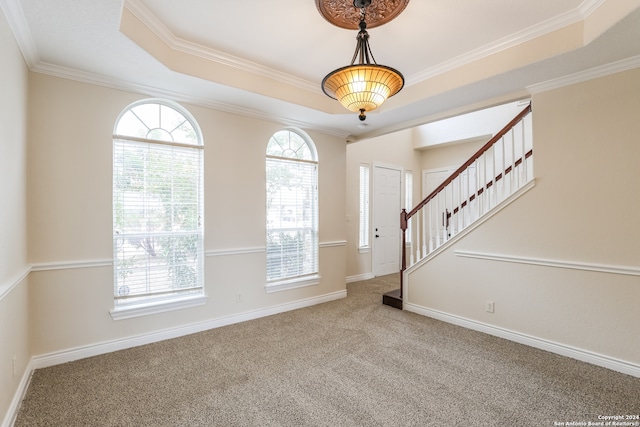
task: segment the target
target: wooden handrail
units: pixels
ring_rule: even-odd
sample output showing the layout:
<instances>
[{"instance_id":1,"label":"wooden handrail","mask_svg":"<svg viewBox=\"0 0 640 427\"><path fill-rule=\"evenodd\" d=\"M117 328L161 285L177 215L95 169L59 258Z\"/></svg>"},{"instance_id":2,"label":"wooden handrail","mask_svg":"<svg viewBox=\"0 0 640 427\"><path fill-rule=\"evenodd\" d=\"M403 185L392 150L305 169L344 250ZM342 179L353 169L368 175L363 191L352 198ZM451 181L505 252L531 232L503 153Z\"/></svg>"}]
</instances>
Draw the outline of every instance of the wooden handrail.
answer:
<instances>
[{"instance_id":1,"label":"wooden handrail","mask_svg":"<svg viewBox=\"0 0 640 427\"><path fill-rule=\"evenodd\" d=\"M500 131L483 146L434 190L421 202L413 208L410 212L406 213L405 223L441 191L480 157L508 132L530 112L532 111L530 103L526 108L522 110L519 114Z\"/></svg>"},{"instance_id":2,"label":"wooden handrail","mask_svg":"<svg viewBox=\"0 0 640 427\"><path fill-rule=\"evenodd\" d=\"M486 190L493 186L494 182L497 182L505 176L511 172L513 167L517 167L523 162L523 157L517 159L512 166L508 166L504 171L504 175L503 177L503 173L498 174L495 179L490 181L485 185L480 188L470 196L470 197L455 208L454 208L452 212L447 212L447 218L451 217L453 213L454 214L458 213L459 210L465 207L468 203L473 201L476 197L480 195ZM529 150L524 157L526 159L533 155L533 150Z\"/></svg>"},{"instance_id":3,"label":"wooden handrail","mask_svg":"<svg viewBox=\"0 0 640 427\"><path fill-rule=\"evenodd\" d=\"M531 104L529 104L502 129L457 169L435 189L409 212L402 208L400 216L400 227L402 232L401 245L402 255L401 260L400 283L400 297L402 300L403 286L403 274L406 269L406 233L409 219L417 213L460 175L477 160L497 142L503 137L532 110ZM452 212L455 213L484 192L484 190L489 188L496 182L503 178L502 172L496 178L485 185L472 195ZM511 172L513 167L518 166L534 153L530 149L523 157L519 159L511 166L505 169L504 175ZM447 218L452 214L447 213Z\"/></svg>"}]
</instances>

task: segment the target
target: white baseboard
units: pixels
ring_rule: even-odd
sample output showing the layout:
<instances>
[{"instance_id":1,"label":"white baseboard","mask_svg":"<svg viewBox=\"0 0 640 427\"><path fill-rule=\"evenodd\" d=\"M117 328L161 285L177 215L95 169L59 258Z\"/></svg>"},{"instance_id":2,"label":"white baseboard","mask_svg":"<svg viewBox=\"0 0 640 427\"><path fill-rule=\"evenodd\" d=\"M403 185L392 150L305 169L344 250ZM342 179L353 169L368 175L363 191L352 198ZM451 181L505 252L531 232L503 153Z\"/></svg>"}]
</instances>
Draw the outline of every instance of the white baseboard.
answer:
<instances>
[{"instance_id":1,"label":"white baseboard","mask_svg":"<svg viewBox=\"0 0 640 427\"><path fill-rule=\"evenodd\" d=\"M35 368L32 366L32 362L30 362L24 372L18 387L10 405L8 409L4 419L0 427L11 427L14 425L21 403L24 398L30 382L32 374Z\"/></svg>"},{"instance_id":2,"label":"white baseboard","mask_svg":"<svg viewBox=\"0 0 640 427\"><path fill-rule=\"evenodd\" d=\"M362 274L353 276L348 276L346 279L346 283L351 283L360 281L373 279L375 276L371 273L364 273L366 274Z\"/></svg>"},{"instance_id":3,"label":"white baseboard","mask_svg":"<svg viewBox=\"0 0 640 427\"><path fill-rule=\"evenodd\" d=\"M316 297L232 315L210 320L130 337L83 346L42 355L33 356L31 363L31 369L39 369L98 355L174 338L246 321L307 307L347 297L346 289Z\"/></svg>"},{"instance_id":4,"label":"white baseboard","mask_svg":"<svg viewBox=\"0 0 640 427\"><path fill-rule=\"evenodd\" d=\"M628 362L592 352L517 332L498 327L473 320L409 303L404 303L404 310L481 332L540 349L588 363L640 378L640 365Z\"/></svg>"}]
</instances>

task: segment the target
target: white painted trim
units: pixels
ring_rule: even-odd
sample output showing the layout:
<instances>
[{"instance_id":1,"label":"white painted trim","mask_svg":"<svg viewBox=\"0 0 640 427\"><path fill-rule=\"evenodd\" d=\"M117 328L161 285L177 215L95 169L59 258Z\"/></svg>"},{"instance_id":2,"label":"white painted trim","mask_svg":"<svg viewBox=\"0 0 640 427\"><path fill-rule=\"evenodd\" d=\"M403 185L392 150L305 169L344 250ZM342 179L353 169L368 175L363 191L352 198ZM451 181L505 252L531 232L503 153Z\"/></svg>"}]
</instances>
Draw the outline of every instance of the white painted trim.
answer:
<instances>
[{"instance_id":1,"label":"white painted trim","mask_svg":"<svg viewBox=\"0 0 640 427\"><path fill-rule=\"evenodd\" d=\"M55 262L41 263L37 263L33 264L31 270L32 272L47 271L58 270L73 269L84 268L107 267L111 267L113 263L112 259L99 259L95 260L69 261Z\"/></svg>"},{"instance_id":2,"label":"white painted trim","mask_svg":"<svg viewBox=\"0 0 640 427\"><path fill-rule=\"evenodd\" d=\"M33 366L33 359L31 359L22 376L20 382L7 411L4 420L0 426L3 427L12 427L14 424L22 402L28 389L32 375L35 369Z\"/></svg>"},{"instance_id":3,"label":"white painted trim","mask_svg":"<svg viewBox=\"0 0 640 427\"><path fill-rule=\"evenodd\" d=\"M28 265L24 267L22 271L16 274L10 278L0 285L0 301L22 282L29 274L31 271L31 267L32 266Z\"/></svg>"},{"instance_id":4,"label":"white painted trim","mask_svg":"<svg viewBox=\"0 0 640 427\"><path fill-rule=\"evenodd\" d=\"M525 87L531 94L535 94L557 89L568 86L599 78L633 69L640 67L640 56L633 57L611 63L555 79L554 79Z\"/></svg>"},{"instance_id":5,"label":"white painted trim","mask_svg":"<svg viewBox=\"0 0 640 427\"><path fill-rule=\"evenodd\" d=\"M260 247L256 247L240 248L233 249L213 250L205 251L205 257L226 256L241 255L259 253L263 253L267 251L265 246ZM347 244L346 240L340 240L342 241L322 242L318 244L320 248L343 246Z\"/></svg>"},{"instance_id":6,"label":"white painted trim","mask_svg":"<svg viewBox=\"0 0 640 427\"><path fill-rule=\"evenodd\" d=\"M167 98L177 102L183 102L206 108L255 119L273 121L296 127L315 130L330 135L342 138L346 138L350 133L318 125L314 123L295 120L289 117L280 116L265 112L204 98L199 98L195 96L162 88L135 83L116 78L77 70L43 62L40 62L31 67L31 71L52 76L114 89L142 94L147 96Z\"/></svg>"},{"instance_id":7,"label":"white painted trim","mask_svg":"<svg viewBox=\"0 0 640 427\"><path fill-rule=\"evenodd\" d=\"M606 0L585 0L578 8L584 20L585 19L590 16L596 10L606 2Z\"/></svg>"},{"instance_id":8,"label":"white painted trim","mask_svg":"<svg viewBox=\"0 0 640 427\"><path fill-rule=\"evenodd\" d=\"M414 74L408 77L406 85L408 87L439 75L456 69L463 66L540 37L586 19L607 0L586 0L576 9L570 10L560 15L553 17L548 20L509 35L502 39L465 53L428 69Z\"/></svg>"},{"instance_id":9,"label":"white painted trim","mask_svg":"<svg viewBox=\"0 0 640 427\"><path fill-rule=\"evenodd\" d=\"M626 275L640 276L640 268L636 267L610 265L558 260L553 260L538 258L475 252L460 250L455 250L454 253L460 257L471 258L494 261L516 263L568 269L582 270L587 271Z\"/></svg>"},{"instance_id":10,"label":"white painted trim","mask_svg":"<svg viewBox=\"0 0 640 427\"><path fill-rule=\"evenodd\" d=\"M545 35L585 19L586 17L585 12L591 13L595 9L590 7L580 9L573 9L535 25L473 50L460 55L428 69L414 74L408 77L406 86L410 86L474 62ZM602 0L587 0L583 3L595 3Z\"/></svg>"},{"instance_id":11,"label":"white painted trim","mask_svg":"<svg viewBox=\"0 0 640 427\"><path fill-rule=\"evenodd\" d=\"M0 9L2 9L16 40L18 46L29 68L33 67L40 61L37 49L23 11L18 0L0 0Z\"/></svg>"},{"instance_id":12,"label":"white painted trim","mask_svg":"<svg viewBox=\"0 0 640 427\"><path fill-rule=\"evenodd\" d=\"M233 324L243 322L315 305L347 297L345 290L274 306L218 318L201 322L119 339L92 344L32 357L32 369L40 369L85 358L143 345L183 336Z\"/></svg>"},{"instance_id":13,"label":"white painted trim","mask_svg":"<svg viewBox=\"0 0 640 427\"><path fill-rule=\"evenodd\" d=\"M218 51L175 37L139 0L126 0L122 7L127 9L155 34L164 43L171 49L226 65L279 81L312 92L319 92L320 88L316 83L294 76ZM580 7L529 28L508 36L493 43L471 51L431 68L407 77L407 87L503 50L543 35L586 18L602 4L604 0L586 0ZM22 10L17 0L0 0L0 5L16 38L20 49L30 69L34 71L44 65L40 61L36 47ZM93 76L90 81L95 84L99 78L104 81L104 77ZM65 78L73 78L68 73Z\"/></svg>"},{"instance_id":14,"label":"white painted trim","mask_svg":"<svg viewBox=\"0 0 640 427\"><path fill-rule=\"evenodd\" d=\"M205 256L208 257L225 256L242 255L247 254L262 253L266 252L266 247L257 247L241 248L233 249L213 250L205 251Z\"/></svg>"},{"instance_id":15,"label":"white painted trim","mask_svg":"<svg viewBox=\"0 0 640 427\"><path fill-rule=\"evenodd\" d=\"M113 320L117 321L132 318L189 308L205 305L209 297L205 295L196 295L198 296L180 299L176 299L160 302L120 307L117 307L109 312Z\"/></svg>"},{"instance_id":16,"label":"white painted trim","mask_svg":"<svg viewBox=\"0 0 640 427\"><path fill-rule=\"evenodd\" d=\"M321 277L317 274L312 275L293 279L270 282L265 285L265 289L267 293L279 292L303 287L311 286L319 284Z\"/></svg>"},{"instance_id":17,"label":"white painted trim","mask_svg":"<svg viewBox=\"0 0 640 427\"><path fill-rule=\"evenodd\" d=\"M459 316L439 311L408 303L403 303L404 310L473 330L506 339L515 342L599 366L636 377L640 378L640 365L614 358L575 347L543 339L526 334L502 328Z\"/></svg>"},{"instance_id":18,"label":"white painted trim","mask_svg":"<svg viewBox=\"0 0 640 427\"><path fill-rule=\"evenodd\" d=\"M349 283L373 279L375 276L371 273L366 273L362 274L353 276L349 276L346 278L346 282Z\"/></svg>"},{"instance_id":19,"label":"white painted trim","mask_svg":"<svg viewBox=\"0 0 640 427\"><path fill-rule=\"evenodd\" d=\"M338 241L324 242L319 243L319 247L321 248L336 247L341 247L346 246L347 242L346 240L342 240Z\"/></svg>"},{"instance_id":20,"label":"white painted trim","mask_svg":"<svg viewBox=\"0 0 640 427\"><path fill-rule=\"evenodd\" d=\"M125 0L123 6L135 16L170 49L176 51L241 70L264 77L314 93L321 93L320 86L316 83L262 65L254 62L177 37L150 11L139 0Z\"/></svg>"},{"instance_id":21,"label":"white painted trim","mask_svg":"<svg viewBox=\"0 0 640 427\"><path fill-rule=\"evenodd\" d=\"M95 260L68 261L40 263L36 263L31 266L31 271L45 271L66 269L113 266L113 259L97 259ZM263 253L266 251L266 247L253 247L217 250L211 250L205 251L205 257L209 257ZM339 241L321 242L319 245L320 248L346 246L346 240Z\"/></svg>"}]
</instances>

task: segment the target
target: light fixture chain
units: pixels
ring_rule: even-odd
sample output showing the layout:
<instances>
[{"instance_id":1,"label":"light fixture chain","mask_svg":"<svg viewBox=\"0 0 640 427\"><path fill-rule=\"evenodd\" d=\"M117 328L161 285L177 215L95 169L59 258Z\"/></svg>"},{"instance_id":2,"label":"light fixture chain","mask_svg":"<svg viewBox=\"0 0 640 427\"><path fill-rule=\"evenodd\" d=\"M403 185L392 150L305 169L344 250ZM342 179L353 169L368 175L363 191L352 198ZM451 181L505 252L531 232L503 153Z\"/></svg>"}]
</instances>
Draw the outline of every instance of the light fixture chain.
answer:
<instances>
[{"instance_id":1,"label":"light fixture chain","mask_svg":"<svg viewBox=\"0 0 640 427\"><path fill-rule=\"evenodd\" d=\"M377 65L377 63L374 57L367 39L366 45L367 53L367 63L372 63ZM369 59L370 56L370 61Z\"/></svg>"}]
</instances>

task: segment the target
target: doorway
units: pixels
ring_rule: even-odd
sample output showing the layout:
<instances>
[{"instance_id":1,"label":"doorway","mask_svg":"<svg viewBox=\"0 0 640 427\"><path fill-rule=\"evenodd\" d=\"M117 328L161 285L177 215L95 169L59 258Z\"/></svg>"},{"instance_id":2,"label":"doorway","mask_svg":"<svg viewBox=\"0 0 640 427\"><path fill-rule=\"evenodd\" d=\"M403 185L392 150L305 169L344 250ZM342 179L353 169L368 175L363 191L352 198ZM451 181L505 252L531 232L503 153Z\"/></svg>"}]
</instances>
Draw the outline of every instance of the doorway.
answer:
<instances>
[{"instance_id":1,"label":"doorway","mask_svg":"<svg viewBox=\"0 0 640 427\"><path fill-rule=\"evenodd\" d=\"M385 165L374 165L373 188L373 214L372 218L373 252L373 273L376 277L400 272L400 225L402 174L402 168Z\"/></svg>"}]
</instances>

